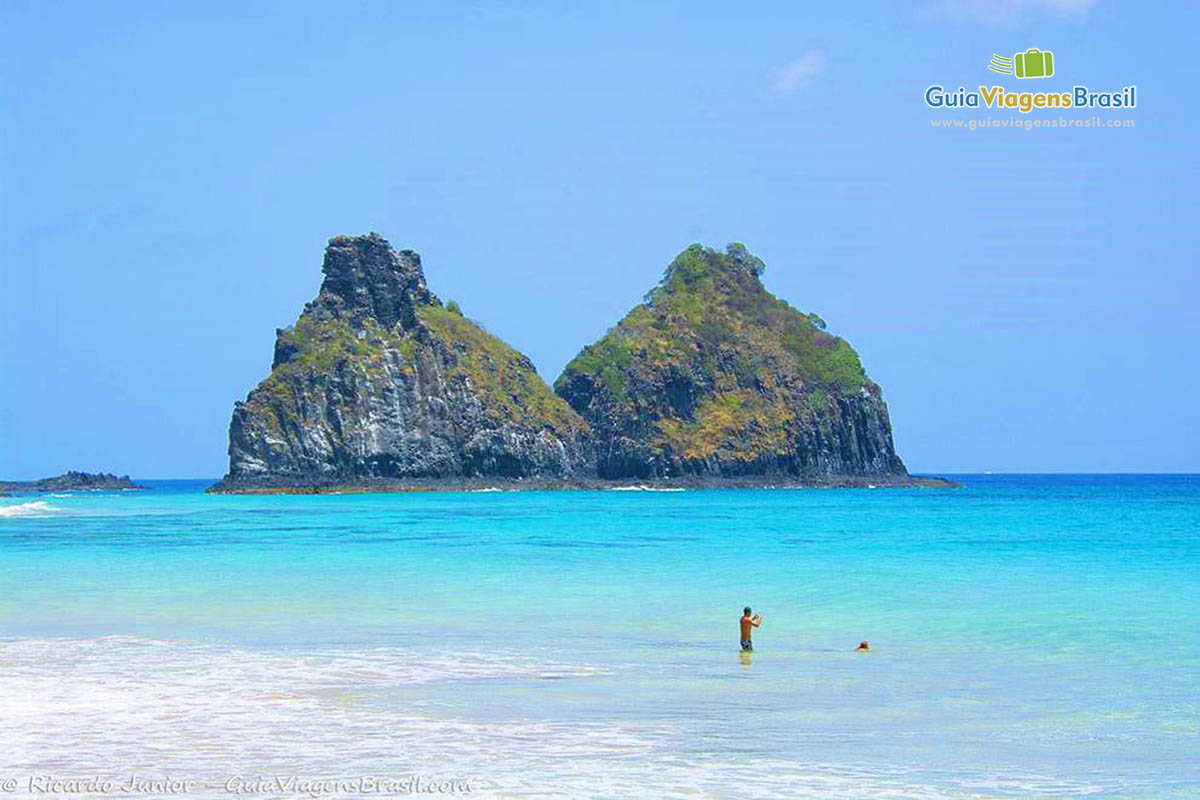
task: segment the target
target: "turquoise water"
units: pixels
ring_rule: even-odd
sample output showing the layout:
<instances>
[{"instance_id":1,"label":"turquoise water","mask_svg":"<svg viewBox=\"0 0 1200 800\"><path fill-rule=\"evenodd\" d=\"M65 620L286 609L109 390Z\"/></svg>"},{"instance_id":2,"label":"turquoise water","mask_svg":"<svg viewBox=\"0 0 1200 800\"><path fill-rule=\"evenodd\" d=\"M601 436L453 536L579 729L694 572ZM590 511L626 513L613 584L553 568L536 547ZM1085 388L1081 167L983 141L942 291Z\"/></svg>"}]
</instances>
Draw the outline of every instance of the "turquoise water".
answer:
<instances>
[{"instance_id":1,"label":"turquoise water","mask_svg":"<svg viewBox=\"0 0 1200 800\"><path fill-rule=\"evenodd\" d=\"M964 476L962 490L794 490L421 493L381 495L223 497L203 495L204 482L159 482L151 492L0 498L0 775L167 775L196 781L192 793L220 796L232 776L370 776L469 780L474 796L535 797L817 797L1200 796L1200 476ZM766 617L751 658L737 652L737 618L748 603ZM851 653L860 639L871 641L870 655Z\"/></svg>"}]
</instances>

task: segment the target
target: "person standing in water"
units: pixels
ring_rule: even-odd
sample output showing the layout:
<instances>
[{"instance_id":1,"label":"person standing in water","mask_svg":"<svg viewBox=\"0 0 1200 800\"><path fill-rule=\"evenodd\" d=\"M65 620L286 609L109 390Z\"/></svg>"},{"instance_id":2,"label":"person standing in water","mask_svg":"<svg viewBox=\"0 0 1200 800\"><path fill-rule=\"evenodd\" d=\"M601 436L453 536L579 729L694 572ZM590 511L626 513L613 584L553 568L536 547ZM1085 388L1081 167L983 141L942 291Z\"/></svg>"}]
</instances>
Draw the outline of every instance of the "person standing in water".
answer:
<instances>
[{"instance_id":1,"label":"person standing in water","mask_svg":"<svg viewBox=\"0 0 1200 800\"><path fill-rule=\"evenodd\" d=\"M746 606L740 621L740 644L743 651L753 651L752 636L752 629L760 627L762 619L761 614L752 614L752 607Z\"/></svg>"}]
</instances>

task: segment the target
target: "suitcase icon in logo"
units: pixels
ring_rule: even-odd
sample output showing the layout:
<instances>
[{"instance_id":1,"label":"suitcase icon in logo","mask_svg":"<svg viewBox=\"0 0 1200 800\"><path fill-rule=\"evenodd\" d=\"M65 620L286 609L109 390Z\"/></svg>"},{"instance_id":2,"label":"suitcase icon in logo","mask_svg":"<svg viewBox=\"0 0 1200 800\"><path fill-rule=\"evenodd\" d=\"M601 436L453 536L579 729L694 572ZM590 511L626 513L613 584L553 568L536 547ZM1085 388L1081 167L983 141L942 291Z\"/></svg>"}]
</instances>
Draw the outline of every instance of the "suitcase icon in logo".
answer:
<instances>
[{"instance_id":1,"label":"suitcase icon in logo","mask_svg":"<svg viewBox=\"0 0 1200 800\"><path fill-rule=\"evenodd\" d=\"M1036 48L1030 48L1026 52L1015 54L1014 58L1015 74L1017 78L1039 78L1052 76L1054 72L1053 52L1047 51L1042 51Z\"/></svg>"}]
</instances>

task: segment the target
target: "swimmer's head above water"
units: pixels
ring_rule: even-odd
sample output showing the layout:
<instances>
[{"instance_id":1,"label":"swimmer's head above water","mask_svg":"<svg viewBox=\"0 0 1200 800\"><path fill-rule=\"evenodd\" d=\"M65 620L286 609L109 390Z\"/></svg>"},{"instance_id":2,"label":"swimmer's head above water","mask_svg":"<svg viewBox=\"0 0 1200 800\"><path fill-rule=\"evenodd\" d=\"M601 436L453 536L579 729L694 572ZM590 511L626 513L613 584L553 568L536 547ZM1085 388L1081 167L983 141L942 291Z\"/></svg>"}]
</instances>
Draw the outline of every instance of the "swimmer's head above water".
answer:
<instances>
[{"instance_id":1,"label":"swimmer's head above water","mask_svg":"<svg viewBox=\"0 0 1200 800\"><path fill-rule=\"evenodd\" d=\"M865 640L859 642L859 645L855 648L855 652L870 652L869 643Z\"/></svg>"}]
</instances>

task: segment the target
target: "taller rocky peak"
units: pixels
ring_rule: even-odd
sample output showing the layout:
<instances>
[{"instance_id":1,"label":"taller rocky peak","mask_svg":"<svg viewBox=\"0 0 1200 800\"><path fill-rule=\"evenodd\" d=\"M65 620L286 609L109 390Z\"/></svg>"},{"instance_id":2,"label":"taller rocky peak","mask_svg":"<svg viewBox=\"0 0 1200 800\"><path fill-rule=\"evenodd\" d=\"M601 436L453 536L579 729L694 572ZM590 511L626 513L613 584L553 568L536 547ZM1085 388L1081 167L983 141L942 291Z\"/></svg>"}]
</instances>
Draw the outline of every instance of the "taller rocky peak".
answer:
<instances>
[{"instance_id":1,"label":"taller rocky peak","mask_svg":"<svg viewBox=\"0 0 1200 800\"><path fill-rule=\"evenodd\" d=\"M416 307L437 302L427 289L419 254L410 250L397 251L379 234L373 232L363 236L338 236L330 239L325 251L322 271L325 277L315 304L334 315L355 318L370 316L386 329L398 324L407 330L416 323Z\"/></svg>"},{"instance_id":2,"label":"taller rocky peak","mask_svg":"<svg viewBox=\"0 0 1200 800\"><path fill-rule=\"evenodd\" d=\"M229 437L230 469L217 490L234 491L342 486L389 486L432 481L450 483L497 478L555 481L593 473L587 426L541 379L528 358L451 307L447 308L427 289L418 254L394 249L375 233L359 237L339 236L330 240L324 256L322 287L291 328L278 329L272 370L232 412Z\"/></svg>"}]
</instances>

